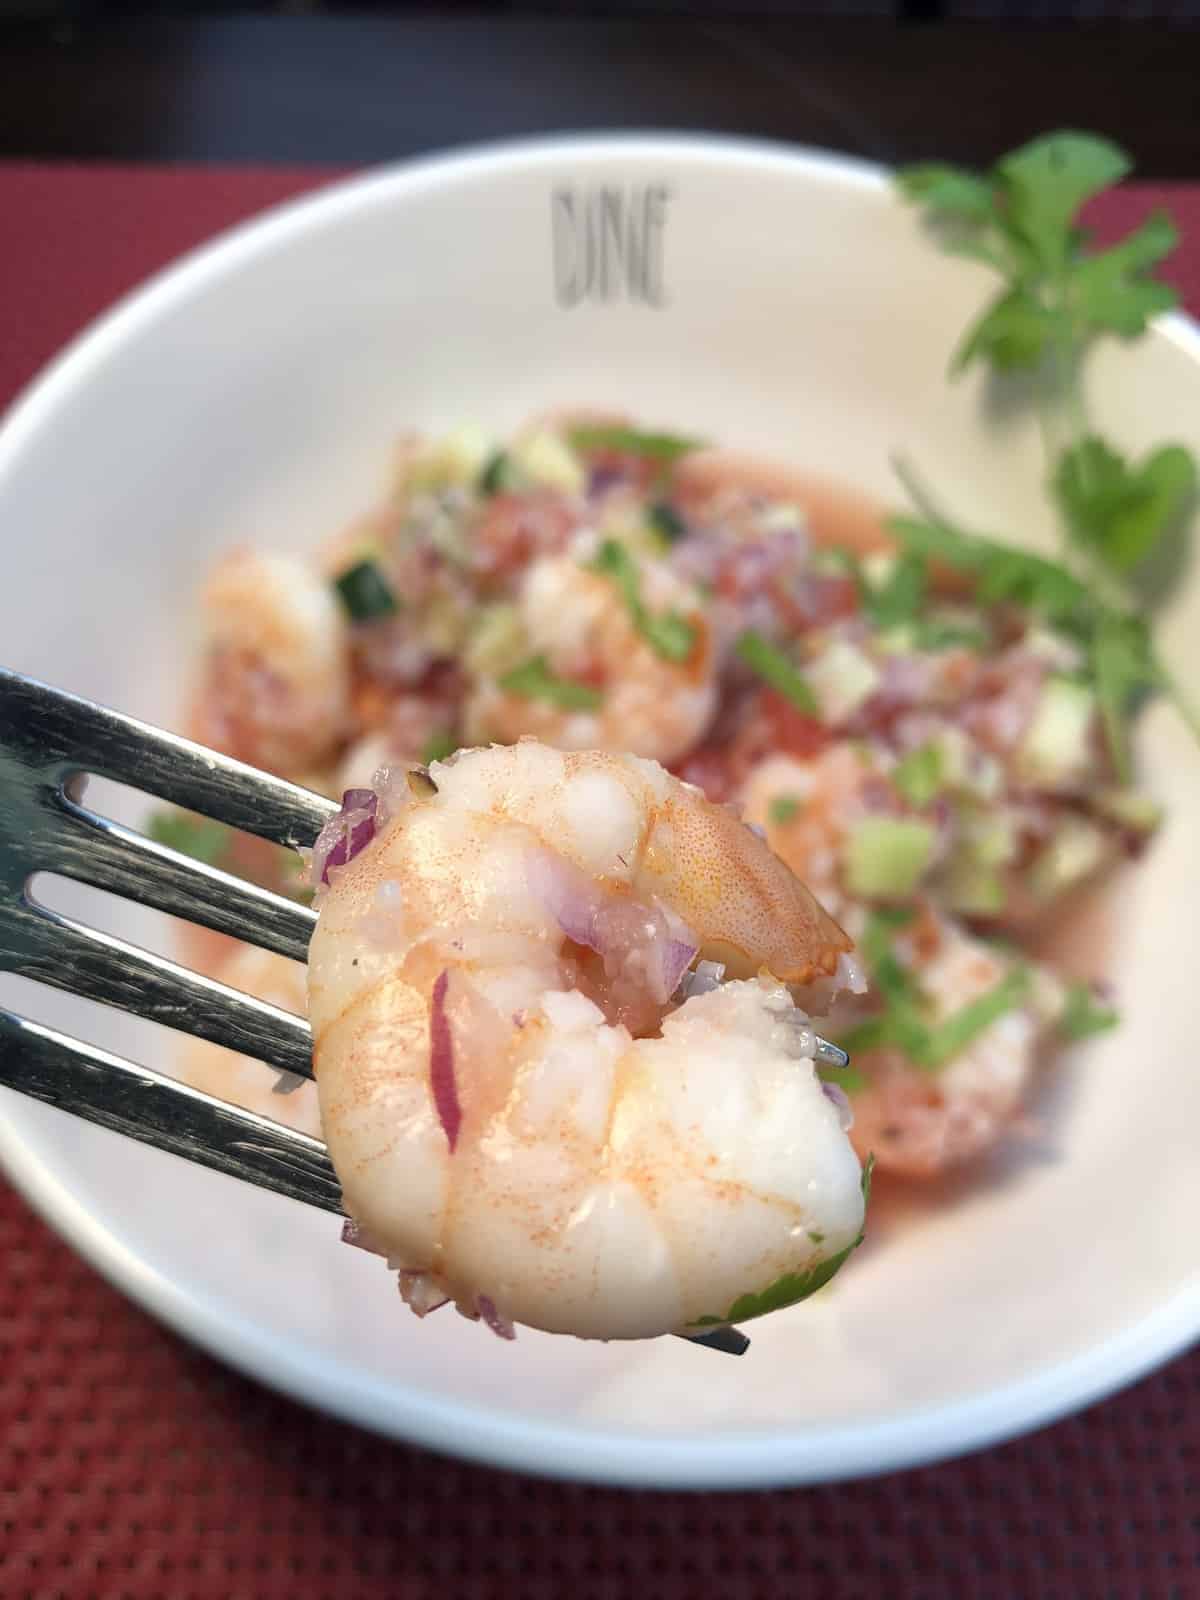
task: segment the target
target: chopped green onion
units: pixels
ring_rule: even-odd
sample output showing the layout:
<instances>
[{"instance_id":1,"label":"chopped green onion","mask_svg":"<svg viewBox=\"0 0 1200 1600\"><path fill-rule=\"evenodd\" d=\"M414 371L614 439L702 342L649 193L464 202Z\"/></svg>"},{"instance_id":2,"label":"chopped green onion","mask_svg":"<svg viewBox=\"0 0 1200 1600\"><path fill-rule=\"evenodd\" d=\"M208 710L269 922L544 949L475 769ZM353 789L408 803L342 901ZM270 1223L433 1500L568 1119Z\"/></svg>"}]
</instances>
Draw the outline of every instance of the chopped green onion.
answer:
<instances>
[{"instance_id":1,"label":"chopped green onion","mask_svg":"<svg viewBox=\"0 0 1200 1600\"><path fill-rule=\"evenodd\" d=\"M1119 1023L1119 1016L1116 1010L1100 1001L1089 983L1077 982L1069 987L1057 1025L1060 1035L1069 1041L1077 1041L1111 1029Z\"/></svg>"},{"instance_id":2,"label":"chopped green onion","mask_svg":"<svg viewBox=\"0 0 1200 1600\"><path fill-rule=\"evenodd\" d=\"M941 748L935 743L930 742L908 753L892 771L891 778L894 785L904 798L916 809L923 809L939 794L943 781L943 760Z\"/></svg>"},{"instance_id":3,"label":"chopped green onion","mask_svg":"<svg viewBox=\"0 0 1200 1600\"><path fill-rule=\"evenodd\" d=\"M580 426L570 430L568 437L572 447L581 451L607 450L640 456L670 465L683 456L701 447L702 442L696 439L664 433L648 432L624 426Z\"/></svg>"},{"instance_id":4,"label":"chopped green onion","mask_svg":"<svg viewBox=\"0 0 1200 1600\"><path fill-rule=\"evenodd\" d=\"M664 499L651 504L647 511L647 519L653 529L669 544L675 543L686 535L687 528L683 518L671 503Z\"/></svg>"},{"instance_id":5,"label":"chopped green onion","mask_svg":"<svg viewBox=\"0 0 1200 1600\"><path fill-rule=\"evenodd\" d=\"M189 856L207 865L216 865L225 854L232 840L233 830L224 824L206 818L189 816L175 811L158 811L150 818L146 832L152 840Z\"/></svg>"},{"instance_id":6,"label":"chopped green onion","mask_svg":"<svg viewBox=\"0 0 1200 1600\"><path fill-rule=\"evenodd\" d=\"M791 822L802 810L802 802L799 797L791 794L782 794L774 797L769 803L768 812L770 822L777 826L783 826Z\"/></svg>"},{"instance_id":7,"label":"chopped green onion","mask_svg":"<svg viewBox=\"0 0 1200 1600\"><path fill-rule=\"evenodd\" d=\"M660 656L672 662L682 662L688 658L695 646L696 630L693 624L677 612L671 611L655 615L643 603L640 592L640 576L637 565L624 545L610 538L603 543L592 566L593 571L612 578L620 588L628 611L637 630Z\"/></svg>"},{"instance_id":8,"label":"chopped green onion","mask_svg":"<svg viewBox=\"0 0 1200 1600\"><path fill-rule=\"evenodd\" d=\"M352 620L360 622L374 620L393 615L398 609L397 600L376 562L368 558L360 561L342 572L335 580L335 586L348 614Z\"/></svg>"},{"instance_id":9,"label":"chopped green onion","mask_svg":"<svg viewBox=\"0 0 1200 1600\"><path fill-rule=\"evenodd\" d=\"M741 661L798 709L812 717L818 714L817 700L806 680L786 656L755 630L747 630L738 638L736 652Z\"/></svg>"},{"instance_id":10,"label":"chopped green onion","mask_svg":"<svg viewBox=\"0 0 1200 1600\"><path fill-rule=\"evenodd\" d=\"M421 765L428 767L432 762L445 760L459 748L458 740L448 728L436 732L429 738L422 752Z\"/></svg>"},{"instance_id":11,"label":"chopped green onion","mask_svg":"<svg viewBox=\"0 0 1200 1600\"><path fill-rule=\"evenodd\" d=\"M540 699L565 710L596 710L602 703L602 694L592 686L559 677L552 672L543 654L531 658L499 679L499 686L507 692L529 699Z\"/></svg>"},{"instance_id":12,"label":"chopped green onion","mask_svg":"<svg viewBox=\"0 0 1200 1600\"><path fill-rule=\"evenodd\" d=\"M935 618L919 620L914 624L913 639L914 648L932 653L958 648L981 652L987 647L987 636L982 628Z\"/></svg>"}]
</instances>

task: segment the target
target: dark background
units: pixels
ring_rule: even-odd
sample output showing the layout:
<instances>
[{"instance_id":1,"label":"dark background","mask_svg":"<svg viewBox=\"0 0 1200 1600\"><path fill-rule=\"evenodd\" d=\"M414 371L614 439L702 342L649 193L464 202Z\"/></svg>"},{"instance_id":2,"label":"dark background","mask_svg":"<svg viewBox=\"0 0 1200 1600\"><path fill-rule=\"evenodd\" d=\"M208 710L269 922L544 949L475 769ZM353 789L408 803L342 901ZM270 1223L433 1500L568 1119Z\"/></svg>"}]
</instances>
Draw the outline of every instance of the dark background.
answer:
<instances>
[{"instance_id":1,"label":"dark background","mask_svg":"<svg viewBox=\"0 0 1200 1600\"><path fill-rule=\"evenodd\" d=\"M147 14L93 0L0 0L0 157L176 161L373 162L484 139L559 130L625 127L719 130L830 146L887 162L937 156L980 163L1046 128L1074 125L1103 131L1130 147L1143 177L1200 177L1200 0L753 0L572 0L474 5L346 7L330 2L249 9L168 3Z\"/></svg>"}]
</instances>

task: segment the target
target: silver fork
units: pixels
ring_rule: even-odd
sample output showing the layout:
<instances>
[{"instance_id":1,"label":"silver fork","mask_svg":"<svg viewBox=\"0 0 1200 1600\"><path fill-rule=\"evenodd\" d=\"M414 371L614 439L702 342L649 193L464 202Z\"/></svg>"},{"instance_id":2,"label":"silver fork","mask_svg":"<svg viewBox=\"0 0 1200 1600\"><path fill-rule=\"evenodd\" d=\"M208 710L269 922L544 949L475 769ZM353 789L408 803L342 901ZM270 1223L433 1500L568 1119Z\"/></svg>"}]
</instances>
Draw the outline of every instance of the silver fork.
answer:
<instances>
[{"instance_id":1,"label":"silver fork","mask_svg":"<svg viewBox=\"0 0 1200 1600\"><path fill-rule=\"evenodd\" d=\"M312 1078L311 1033L305 1020L51 909L31 896L30 879L39 872L58 874L303 962L317 917L311 909L177 852L87 808L79 797L84 776L99 775L280 845L308 847L338 807L328 799L121 714L0 667L0 969L74 993L257 1058L278 1070ZM7 1010L0 1009L0 1084L85 1119L198 1164L340 1215L341 1190L323 1142ZM733 1354L742 1354L750 1341L736 1329L722 1328L692 1341ZM817 1056L829 1065L846 1065L845 1052L820 1039Z\"/></svg>"}]
</instances>

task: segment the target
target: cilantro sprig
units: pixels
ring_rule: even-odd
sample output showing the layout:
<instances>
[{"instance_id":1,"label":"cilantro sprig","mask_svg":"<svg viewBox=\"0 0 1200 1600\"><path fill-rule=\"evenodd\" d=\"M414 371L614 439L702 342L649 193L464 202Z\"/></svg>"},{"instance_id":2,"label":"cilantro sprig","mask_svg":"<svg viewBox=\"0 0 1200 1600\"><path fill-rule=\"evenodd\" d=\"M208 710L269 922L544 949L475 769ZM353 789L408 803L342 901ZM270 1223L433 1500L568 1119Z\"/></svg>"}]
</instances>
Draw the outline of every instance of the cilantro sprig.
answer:
<instances>
[{"instance_id":1,"label":"cilantro sprig","mask_svg":"<svg viewBox=\"0 0 1200 1600\"><path fill-rule=\"evenodd\" d=\"M1115 245L1097 250L1079 213L1089 200L1130 174L1132 163L1124 150L1094 135L1065 131L1047 135L1006 156L985 174L936 163L910 167L897 174L900 192L919 205L946 251L979 260L998 273L1002 285L962 339L950 365L953 376L979 364L1000 375L1021 371L1031 376L1045 445L1048 483L1063 529L1067 560L1060 564L956 528L914 496L922 516L897 518L892 525L907 551L972 574L976 598L984 603L1013 601L1031 609L1082 645L1095 683L1112 758L1124 782L1129 774L1127 719L1149 693L1168 693L1199 740L1200 717L1168 674L1154 646L1146 614L1150 575L1182 530L1197 494L1197 462L1182 444L1165 443L1134 462L1089 425L1082 382L1083 359L1093 340L1106 334L1129 340L1144 334L1150 318L1176 305L1176 292L1154 274L1179 238L1170 217L1158 211Z\"/></svg>"}]
</instances>

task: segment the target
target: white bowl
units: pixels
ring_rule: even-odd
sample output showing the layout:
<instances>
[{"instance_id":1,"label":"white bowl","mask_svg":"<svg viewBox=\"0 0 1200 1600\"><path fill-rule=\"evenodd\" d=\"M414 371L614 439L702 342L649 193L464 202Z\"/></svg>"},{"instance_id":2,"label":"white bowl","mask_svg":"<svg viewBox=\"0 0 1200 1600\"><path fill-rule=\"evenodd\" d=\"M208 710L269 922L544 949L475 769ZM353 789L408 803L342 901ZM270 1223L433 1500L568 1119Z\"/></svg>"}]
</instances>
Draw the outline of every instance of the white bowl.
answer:
<instances>
[{"instance_id":1,"label":"white bowl","mask_svg":"<svg viewBox=\"0 0 1200 1600\"><path fill-rule=\"evenodd\" d=\"M889 454L912 455L966 521L1036 537L1045 523L1037 439L1023 415L989 415L980 389L945 382L946 357L988 285L982 269L940 257L878 171L842 159L720 140L644 136L532 142L408 166L338 186L235 231L153 281L72 346L22 400L0 434L0 519L9 543L0 614L7 663L153 719L176 717L186 652L179 625L212 553L234 538L310 545L373 500L397 432L475 417L502 429L548 404L607 404L890 494ZM506 1347L449 1313L422 1325L405 1313L378 1262L337 1246L333 1219L203 1172L5 1093L0 1098L0 1154L31 1200L102 1272L153 1312L234 1364L299 1397L388 1434L533 1471L641 1484L733 1486L826 1480L932 1460L1026 1428L1090 1401L1182 1348L1200 1329L1200 1073L1196 1072L1188 921L1200 896L1200 757L1166 709L1155 708L1142 731L1146 772L1172 820L1117 902L1112 963L1126 1017L1121 1031L1058 1065L1041 1107L1046 1132L959 1199L870 1245L825 1296L755 1325L750 1355L734 1361L672 1339L609 1348L525 1332ZM1141 345L1100 351L1089 375L1097 420L1134 451L1173 435L1200 449L1200 337L1183 318L1168 318ZM567 233L560 233L557 287L553 220L604 188L653 240L609 298L572 299ZM119 1019L6 980L4 1001L145 1059L147 1035ZM1200 666L1200 587L1178 593L1163 635L1185 677ZM162 927L122 911L109 924L161 943ZM148 1049L169 1060L170 1039L155 1033Z\"/></svg>"}]
</instances>

